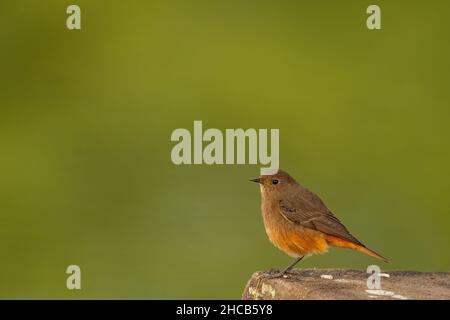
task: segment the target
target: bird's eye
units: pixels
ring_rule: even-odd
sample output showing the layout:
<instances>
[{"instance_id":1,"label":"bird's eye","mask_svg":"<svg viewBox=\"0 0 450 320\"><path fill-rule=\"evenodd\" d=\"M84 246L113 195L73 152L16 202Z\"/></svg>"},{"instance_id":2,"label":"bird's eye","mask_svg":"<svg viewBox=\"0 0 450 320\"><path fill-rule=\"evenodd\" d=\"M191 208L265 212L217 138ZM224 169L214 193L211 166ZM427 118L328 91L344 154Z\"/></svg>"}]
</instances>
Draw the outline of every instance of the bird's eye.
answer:
<instances>
[{"instance_id":1,"label":"bird's eye","mask_svg":"<svg viewBox=\"0 0 450 320\"><path fill-rule=\"evenodd\" d=\"M276 179L274 179L273 181L272 179L272 184L275 185L279 183L280 182Z\"/></svg>"}]
</instances>

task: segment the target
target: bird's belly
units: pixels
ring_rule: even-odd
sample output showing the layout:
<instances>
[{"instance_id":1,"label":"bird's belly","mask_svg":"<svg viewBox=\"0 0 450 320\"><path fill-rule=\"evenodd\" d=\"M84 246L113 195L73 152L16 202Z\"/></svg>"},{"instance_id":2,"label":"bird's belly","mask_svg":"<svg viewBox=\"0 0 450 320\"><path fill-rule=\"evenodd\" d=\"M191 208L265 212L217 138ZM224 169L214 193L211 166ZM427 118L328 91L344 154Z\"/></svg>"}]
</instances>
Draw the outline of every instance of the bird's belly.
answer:
<instances>
[{"instance_id":1,"label":"bird's belly","mask_svg":"<svg viewBox=\"0 0 450 320\"><path fill-rule=\"evenodd\" d=\"M274 245L287 254L293 257L298 257L316 253L322 253L327 251L328 245L322 233L296 225L291 224L289 221L284 225L278 225L274 223L265 224L267 234L270 240Z\"/></svg>"}]
</instances>

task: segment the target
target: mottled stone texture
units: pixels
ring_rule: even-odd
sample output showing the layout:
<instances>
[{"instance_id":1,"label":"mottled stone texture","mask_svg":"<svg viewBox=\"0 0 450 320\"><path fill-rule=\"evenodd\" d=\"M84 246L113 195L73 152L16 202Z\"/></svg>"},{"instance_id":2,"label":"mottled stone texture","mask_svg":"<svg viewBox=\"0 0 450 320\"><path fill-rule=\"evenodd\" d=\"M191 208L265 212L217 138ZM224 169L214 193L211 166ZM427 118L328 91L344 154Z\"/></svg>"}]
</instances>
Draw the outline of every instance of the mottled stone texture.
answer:
<instances>
[{"instance_id":1,"label":"mottled stone texture","mask_svg":"<svg viewBox=\"0 0 450 320\"><path fill-rule=\"evenodd\" d=\"M246 300L253 299L284 299L293 300L304 299L308 300L323 299L335 299L339 300L348 299L370 299L374 300L385 299L397 300L404 299L450 299L450 272L444 272L387 271L380 274L381 278L381 289L374 289L370 290L367 286L368 275L365 270L345 269L295 269L282 278L269 278L279 270L262 271L254 273L245 288L242 298Z\"/></svg>"}]
</instances>

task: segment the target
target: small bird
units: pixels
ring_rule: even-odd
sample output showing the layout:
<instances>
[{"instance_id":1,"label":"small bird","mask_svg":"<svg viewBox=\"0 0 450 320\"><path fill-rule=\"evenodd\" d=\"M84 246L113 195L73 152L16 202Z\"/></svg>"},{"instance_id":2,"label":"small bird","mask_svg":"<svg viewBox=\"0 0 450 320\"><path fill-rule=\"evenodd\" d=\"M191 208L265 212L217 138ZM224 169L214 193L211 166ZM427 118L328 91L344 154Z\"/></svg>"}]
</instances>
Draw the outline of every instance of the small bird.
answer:
<instances>
[{"instance_id":1,"label":"small bird","mask_svg":"<svg viewBox=\"0 0 450 320\"><path fill-rule=\"evenodd\" d=\"M279 170L274 175L262 175L260 178L249 180L260 184L261 198L261 208L266 232L271 242L281 250L295 259L290 265L281 272L274 277L282 276L291 270L303 257L313 254L326 252L329 246L354 249L384 261L389 262L383 256L368 248L355 238L325 205L318 196L298 183L286 172Z\"/></svg>"}]
</instances>

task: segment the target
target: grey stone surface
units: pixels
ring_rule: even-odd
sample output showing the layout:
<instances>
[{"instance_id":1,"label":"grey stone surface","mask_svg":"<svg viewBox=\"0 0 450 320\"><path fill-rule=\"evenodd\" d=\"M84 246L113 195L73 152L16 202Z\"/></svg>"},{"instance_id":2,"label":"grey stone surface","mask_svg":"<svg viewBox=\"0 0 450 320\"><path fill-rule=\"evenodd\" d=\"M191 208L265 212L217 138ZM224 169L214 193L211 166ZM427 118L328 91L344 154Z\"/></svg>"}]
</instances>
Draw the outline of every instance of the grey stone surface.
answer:
<instances>
[{"instance_id":1,"label":"grey stone surface","mask_svg":"<svg viewBox=\"0 0 450 320\"><path fill-rule=\"evenodd\" d=\"M303 299L307 300L324 299L328 300L333 299L341 300L354 299L376 300L385 299L395 300L408 299L450 299L450 272L444 272L385 271L380 274L381 288L370 290L367 286L367 279L369 275L366 270L346 269L295 269L283 278L269 278L279 270L262 271L254 273L246 286L242 296L243 300L264 299L281 299L296 300Z\"/></svg>"}]
</instances>

